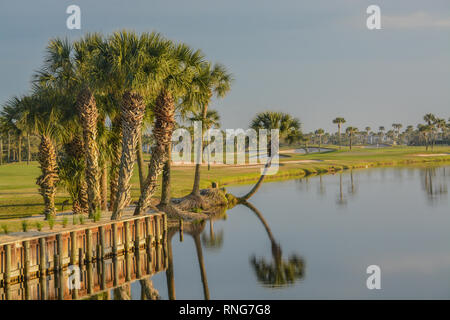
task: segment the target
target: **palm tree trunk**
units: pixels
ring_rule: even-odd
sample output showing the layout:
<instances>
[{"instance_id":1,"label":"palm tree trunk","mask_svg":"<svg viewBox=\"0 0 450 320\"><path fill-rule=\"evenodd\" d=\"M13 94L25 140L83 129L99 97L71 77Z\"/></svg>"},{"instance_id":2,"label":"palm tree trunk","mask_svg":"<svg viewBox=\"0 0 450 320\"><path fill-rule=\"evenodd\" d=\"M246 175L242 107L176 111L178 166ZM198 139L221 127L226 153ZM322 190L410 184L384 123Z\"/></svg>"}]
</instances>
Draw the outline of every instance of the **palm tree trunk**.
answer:
<instances>
[{"instance_id":1,"label":"palm tree trunk","mask_svg":"<svg viewBox=\"0 0 450 320\"><path fill-rule=\"evenodd\" d=\"M141 131L138 135L137 152L138 167L139 175L140 189L141 193L142 193L144 185L144 159L143 155L142 138L142 133Z\"/></svg>"},{"instance_id":2,"label":"palm tree trunk","mask_svg":"<svg viewBox=\"0 0 450 320\"><path fill-rule=\"evenodd\" d=\"M195 169L194 181L193 188L191 194L195 196L200 196L200 180L201 176L200 173L201 169L202 157L203 156L200 156L199 163L196 164ZM202 113L202 136L203 134L205 121L206 119L208 106L206 104L203 108ZM203 135L200 140L200 154L202 155L203 151Z\"/></svg>"},{"instance_id":3,"label":"palm tree trunk","mask_svg":"<svg viewBox=\"0 0 450 320\"><path fill-rule=\"evenodd\" d=\"M22 137L21 133L18 137L18 162L21 163L22 159Z\"/></svg>"},{"instance_id":4,"label":"palm tree trunk","mask_svg":"<svg viewBox=\"0 0 450 320\"><path fill-rule=\"evenodd\" d=\"M78 194L78 201L80 204L80 209L82 214L88 214L89 212L89 204L88 197L87 184L85 180L82 180L80 184L80 186Z\"/></svg>"},{"instance_id":5,"label":"palm tree trunk","mask_svg":"<svg viewBox=\"0 0 450 320\"><path fill-rule=\"evenodd\" d=\"M9 131L8 132L8 142L7 157L7 162L8 164L11 160L11 156L10 158L11 152L11 135Z\"/></svg>"},{"instance_id":6,"label":"palm tree trunk","mask_svg":"<svg viewBox=\"0 0 450 320\"><path fill-rule=\"evenodd\" d=\"M169 205L171 200L171 157L172 143L169 143L167 148L168 152L167 160L164 165L163 170L162 179L161 198L160 205L165 206Z\"/></svg>"},{"instance_id":7,"label":"palm tree trunk","mask_svg":"<svg viewBox=\"0 0 450 320\"><path fill-rule=\"evenodd\" d=\"M244 202L246 201L254 195L258 190L262 184L267 173L267 171L270 166L272 159L271 157L267 163L266 162L265 168L259 179L252 189L245 195L242 197L238 198L239 203L240 202Z\"/></svg>"},{"instance_id":8,"label":"palm tree trunk","mask_svg":"<svg viewBox=\"0 0 450 320\"><path fill-rule=\"evenodd\" d=\"M117 193L118 187L118 180L119 174L120 160L122 149L121 145L122 135L121 119L118 115L113 121L112 126L113 132L117 133L117 137L113 141L111 161L110 176L110 197L109 210L113 210L116 200Z\"/></svg>"},{"instance_id":9,"label":"palm tree trunk","mask_svg":"<svg viewBox=\"0 0 450 320\"><path fill-rule=\"evenodd\" d=\"M338 126L338 133L339 145L339 149L341 149L341 127L339 123Z\"/></svg>"},{"instance_id":10,"label":"palm tree trunk","mask_svg":"<svg viewBox=\"0 0 450 320\"><path fill-rule=\"evenodd\" d=\"M41 135L41 142L39 148L39 156L38 156L40 167L42 174L37 179L36 184L40 186L39 192L43 196L45 208L44 212L46 221L56 215L55 203L56 186L58 179L57 168L56 155L55 150L50 138L45 135Z\"/></svg>"},{"instance_id":11,"label":"palm tree trunk","mask_svg":"<svg viewBox=\"0 0 450 320\"><path fill-rule=\"evenodd\" d=\"M27 134L27 163L28 165L31 160L31 151L30 140L30 136L28 132Z\"/></svg>"},{"instance_id":12,"label":"palm tree trunk","mask_svg":"<svg viewBox=\"0 0 450 320\"><path fill-rule=\"evenodd\" d=\"M97 128L98 112L94 96L88 88L84 88L80 93L78 97L78 109L83 129L84 148L86 163L86 178L88 190L89 210L89 217L93 217L94 213L100 208L100 186L99 179L100 181L99 154L97 143Z\"/></svg>"},{"instance_id":13,"label":"palm tree trunk","mask_svg":"<svg viewBox=\"0 0 450 320\"><path fill-rule=\"evenodd\" d=\"M0 165L3 165L3 137L0 136Z\"/></svg>"},{"instance_id":14,"label":"palm tree trunk","mask_svg":"<svg viewBox=\"0 0 450 320\"><path fill-rule=\"evenodd\" d=\"M144 190L141 195L137 206L133 215L138 215L143 214L150 204L150 201L156 189L157 183L157 179L162 170L163 166L168 158L168 149L171 142L174 124L175 104L171 94L167 91L162 91L157 99L154 112L155 114L155 121L153 129L155 144L152 148L152 156L149 165L148 174L144 186Z\"/></svg>"},{"instance_id":15,"label":"palm tree trunk","mask_svg":"<svg viewBox=\"0 0 450 320\"><path fill-rule=\"evenodd\" d=\"M101 186L101 208L102 212L107 210L108 200L108 172L106 160L105 160L102 166L101 177L101 182L100 180Z\"/></svg>"},{"instance_id":16,"label":"palm tree trunk","mask_svg":"<svg viewBox=\"0 0 450 320\"><path fill-rule=\"evenodd\" d=\"M350 150L352 150L352 135L350 135L350 139L349 144Z\"/></svg>"},{"instance_id":17,"label":"palm tree trunk","mask_svg":"<svg viewBox=\"0 0 450 320\"><path fill-rule=\"evenodd\" d=\"M145 105L142 96L136 93L128 92L124 93L121 111L123 136L122 139L122 151L119 172L118 187L116 199L113 209L112 220L117 220L122 216L123 210L129 203L131 200L131 196L130 192L131 188L130 180L133 172L134 165L136 158L136 148L138 141L138 136L140 133L145 110Z\"/></svg>"}]
</instances>

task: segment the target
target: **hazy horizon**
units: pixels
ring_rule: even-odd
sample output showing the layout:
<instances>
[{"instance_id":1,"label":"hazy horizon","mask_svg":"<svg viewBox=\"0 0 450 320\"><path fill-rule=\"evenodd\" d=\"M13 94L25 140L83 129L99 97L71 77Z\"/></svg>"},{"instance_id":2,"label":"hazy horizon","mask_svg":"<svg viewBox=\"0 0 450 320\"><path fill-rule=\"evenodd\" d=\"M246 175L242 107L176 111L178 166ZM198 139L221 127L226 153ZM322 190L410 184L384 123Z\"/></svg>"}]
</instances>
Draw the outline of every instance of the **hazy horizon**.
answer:
<instances>
[{"instance_id":1,"label":"hazy horizon","mask_svg":"<svg viewBox=\"0 0 450 320\"><path fill-rule=\"evenodd\" d=\"M332 132L337 131L331 120L338 116L344 117L349 125L362 129L369 125L373 130L382 125L389 129L392 123L402 123L404 127L421 123L424 113L433 113L448 120L450 101L450 41L450 2L442 0L428 2L416 0L386 1L309 1L300 3L294 0L286 0L280 3L266 0L251 3L232 0L225 3L201 0L162 2L140 0L127 2L99 0L94 2L43 0L38 3L4 2L0 5L0 71L0 104L15 95L26 94L30 87L31 76L42 64L45 48L50 37L67 37L73 40L88 32L100 32L107 34L120 29L130 29L140 32L157 30L170 39L186 42L194 48L201 49L211 61L223 63L233 74L235 79L231 92L224 100L213 103L211 107L219 111L223 128L247 127L251 119L258 111L273 110L287 112L301 119L304 131L312 131L320 127ZM67 30L66 25L66 7L72 4L80 5L82 20L81 30ZM373 3L381 7L381 30L367 30L366 25L366 8Z\"/></svg>"}]
</instances>

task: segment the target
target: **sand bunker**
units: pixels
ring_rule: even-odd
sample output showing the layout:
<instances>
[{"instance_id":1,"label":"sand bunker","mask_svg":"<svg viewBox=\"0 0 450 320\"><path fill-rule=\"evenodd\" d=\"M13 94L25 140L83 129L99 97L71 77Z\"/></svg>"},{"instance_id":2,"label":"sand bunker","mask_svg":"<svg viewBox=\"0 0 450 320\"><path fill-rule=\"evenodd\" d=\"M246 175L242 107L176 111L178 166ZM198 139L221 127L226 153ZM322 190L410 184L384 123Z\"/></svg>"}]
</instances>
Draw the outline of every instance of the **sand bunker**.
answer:
<instances>
[{"instance_id":1,"label":"sand bunker","mask_svg":"<svg viewBox=\"0 0 450 320\"><path fill-rule=\"evenodd\" d=\"M413 156L424 157L439 156L445 156L450 155L450 153L441 153L437 154L416 154Z\"/></svg>"}]
</instances>

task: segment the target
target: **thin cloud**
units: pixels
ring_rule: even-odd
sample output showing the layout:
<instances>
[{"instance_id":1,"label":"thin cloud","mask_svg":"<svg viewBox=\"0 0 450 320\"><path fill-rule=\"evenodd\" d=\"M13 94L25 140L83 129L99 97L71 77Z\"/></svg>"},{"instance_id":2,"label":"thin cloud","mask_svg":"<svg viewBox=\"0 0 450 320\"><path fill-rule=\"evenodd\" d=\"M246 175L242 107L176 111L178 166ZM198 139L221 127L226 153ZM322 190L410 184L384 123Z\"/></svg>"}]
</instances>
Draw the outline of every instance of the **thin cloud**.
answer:
<instances>
[{"instance_id":1,"label":"thin cloud","mask_svg":"<svg viewBox=\"0 0 450 320\"><path fill-rule=\"evenodd\" d=\"M428 13L424 12L416 12L408 15L396 16L390 16L381 14L381 22L382 28L412 29L421 28L450 28L450 18L442 18L434 17Z\"/></svg>"}]
</instances>

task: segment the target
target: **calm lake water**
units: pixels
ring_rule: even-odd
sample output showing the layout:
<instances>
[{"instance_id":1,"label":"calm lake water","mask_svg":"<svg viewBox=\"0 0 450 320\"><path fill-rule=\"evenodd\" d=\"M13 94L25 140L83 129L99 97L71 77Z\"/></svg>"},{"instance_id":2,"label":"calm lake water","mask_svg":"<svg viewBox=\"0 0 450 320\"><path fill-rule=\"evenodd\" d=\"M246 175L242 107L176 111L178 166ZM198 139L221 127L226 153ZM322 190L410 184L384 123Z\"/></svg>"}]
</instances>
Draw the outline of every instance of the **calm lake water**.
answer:
<instances>
[{"instance_id":1,"label":"calm lake water","mask_svg":"<svg viewBox=\"0 0 450 320\"><path fill-rule=\"evenodd\" d=\"M146 276L112 291L108 298L119 299L154 297L184 299L436 299L450 299L450 215L449 206L450 166L427 168L383 168L360 170L280 182L264 183L248 205L240 205L217 216L214 220L185 227L182 236L177 228L168 230L167 244L159 249L157 256L164 257L164 267L150 278ZM381 268L381 290L369 290L365 284L369 275L366 271L371 264ZM95 284L106 276L101 273L109 268L96 263L85 269L94 274ZM247 192L252 186L228 188L236 196ZM131 261L127 270L140 270L130 253L126 261ZM51 291L58 276L54 275L44 281L55 278L47 286ZM114 262L114 268L125 268L123 262Z\"/></svg>"},{"instance_id":2,"label":"calm lake water","mask_svg":"<svg viewBox=\"0 0 450 320\"><path fill-rule=\"evenodd\" d=\"M347 171L346 173L264 184L251 201L256 211L242 205L229 210L224 217L213 222L213 237L208 222L199 236L202 248L204 269L210 299L357 299L450 298L450 217L448 188L450 184L450 167L433 168L387 168ZM176 299L201 299L205 297L194 237L185 232L183 242L179 241L179 234L175 234L171 240L173 255L174 283ZM378 265L381 269L381 290L369 290L366 286L367 275L366 268L370 265ZM154 286L164 300L168 298L166 275L163 271L152 278ZM132 285L132 298L140 299L140 287L138 283ZM238 195L246 192L250 186L230 188L230 192ZM263 218L270 229L265 229ZM292 277L282 277L288 273Z\"/></svg>"}]
</instances>

